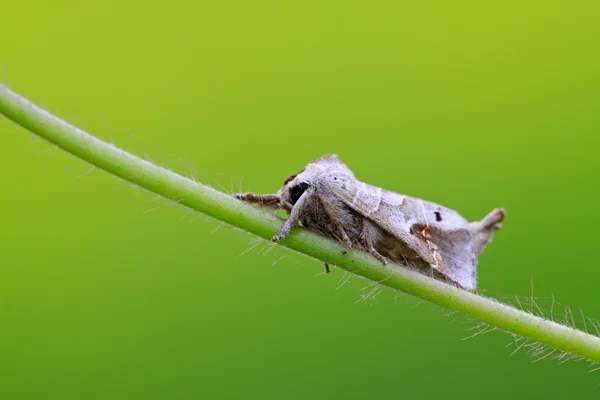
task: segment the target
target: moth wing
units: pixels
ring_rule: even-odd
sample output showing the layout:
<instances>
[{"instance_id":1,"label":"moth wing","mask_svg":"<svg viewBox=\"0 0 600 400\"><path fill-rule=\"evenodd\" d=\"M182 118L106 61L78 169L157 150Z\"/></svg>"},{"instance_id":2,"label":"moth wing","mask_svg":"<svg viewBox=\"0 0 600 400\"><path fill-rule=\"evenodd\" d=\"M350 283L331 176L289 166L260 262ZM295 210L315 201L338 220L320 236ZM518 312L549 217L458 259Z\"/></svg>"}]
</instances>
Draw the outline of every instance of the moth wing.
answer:
<instances>
[{"instance_id":1,"label":"moth wing","mask_svg":"<svg viewBox=\"0 0 600 400\"><path fill-rule=\"evenodd\" d=\"M418 232L425 231L429 239L419 234L415 235L427 245L427 251L432 253L436 263L429 263L433 268L464 288L470 290L476 289L477 285L477 269L478 259L472 245L471 234L467 229L460 228L446 229L432 223L429 227L417 224L413 225L413 229Z\"/></svg>"},{"instance_id":2,"label":"moth wing","mask_svg":"<svg viewBox=\"0 0 600 400\"><path fill-rule=\"evenodd\" d=\"M465 289L474 290L477 284L477 258L471 244L471 234L467 228L468 222L455 211L434 203L387 191L356 180L347 181L338 179L329 181L335 194L349 207L370 220L413 250L433 268Z\"/></svg>"}]
</instances>

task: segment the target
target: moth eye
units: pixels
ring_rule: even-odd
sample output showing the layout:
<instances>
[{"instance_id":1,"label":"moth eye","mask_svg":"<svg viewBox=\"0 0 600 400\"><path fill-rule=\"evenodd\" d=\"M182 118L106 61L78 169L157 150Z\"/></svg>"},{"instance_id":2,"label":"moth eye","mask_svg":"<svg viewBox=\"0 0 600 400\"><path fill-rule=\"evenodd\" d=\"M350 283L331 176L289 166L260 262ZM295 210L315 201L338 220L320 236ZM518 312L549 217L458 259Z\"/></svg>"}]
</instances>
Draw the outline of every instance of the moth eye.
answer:
<instances>
[{"instance_id":1,"label":"moth eye","mask_svg":"<svg viewBox=\"0 0 600 400\"><path fill-rule=\"evenodd\" d=\"M292 205L294 205L305 191L308 189L309 185L306 183L301 183L297 185L293 187L292 187L290 192L291 200Z\"/></svg>"},{"instance_id":2,"label":"moth eye","mask_svg":"<svg viewBox=\"0 0 600 400\"><path fill-rule=\"evenodd\" d=\"M441 213L437 211L435 213L434 211L436 221L439 222L443 221L442 220Z\"/></svg>"}]
</instances>

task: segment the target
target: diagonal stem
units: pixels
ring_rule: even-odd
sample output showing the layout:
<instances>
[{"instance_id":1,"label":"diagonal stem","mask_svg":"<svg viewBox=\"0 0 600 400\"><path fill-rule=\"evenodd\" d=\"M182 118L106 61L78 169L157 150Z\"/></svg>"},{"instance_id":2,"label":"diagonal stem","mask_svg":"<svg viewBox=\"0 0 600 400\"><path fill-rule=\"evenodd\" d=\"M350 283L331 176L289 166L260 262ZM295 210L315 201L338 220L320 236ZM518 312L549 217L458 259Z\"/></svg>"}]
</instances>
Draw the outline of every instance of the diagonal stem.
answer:
<instances>
[{"instance_id":1,"label":"diagonal stem","mask_svg":"<svg viewBox=\"0 0 600 400\"><path fill-rule=\"evenodd\" d=\"M266 239L271 238L280 228L281 220L273 214L236 200L227 195L140 158L100 140L60 119L0 84L0 114L75 156L118 177L186 206ZM570 327L553 322L485 297L459 289L410 270L393 266L384 266L366 253L354 251L342 256L343 247L333 241L303 229L295 229L288 237L281 241L282 245L387 286L426 300L445 308L460 312L494 327L596 362L600 362L600 338Z\"/></svg>"}]
</instances>

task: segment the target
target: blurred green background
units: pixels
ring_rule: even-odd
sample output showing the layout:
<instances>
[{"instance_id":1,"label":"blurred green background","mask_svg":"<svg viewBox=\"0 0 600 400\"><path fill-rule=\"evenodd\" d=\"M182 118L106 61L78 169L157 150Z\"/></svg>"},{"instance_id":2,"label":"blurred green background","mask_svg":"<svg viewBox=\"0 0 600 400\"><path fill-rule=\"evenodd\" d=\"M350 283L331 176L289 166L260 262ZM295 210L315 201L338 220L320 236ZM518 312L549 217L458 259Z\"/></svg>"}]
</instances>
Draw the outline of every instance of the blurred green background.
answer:
<instances>
[{"instance_id":1,"label":"blurred green background","mask_svg":"<svg viewBox=\"0 0 600 400\"><path fill-rule=\"evenodd\" d=\"M500 205L508 210L508 220L480 261L480 287L485 293L515 304L515 294L528 306L532 278L538 303L548 314L555 295L554 317L562 320L566 303L583 327L580 309L590 318L600 318L598 248L599 204L600 7L589 1L355 3L343 2L124 2L2 2L0 16L0 80L55 113L105 139L187 174L193 164L202 181L229 191L275 192L287 176L326 152L339 153L360 179L395 191L433 200L476 220ZM256 238L176 207L159 207L165 203L114 178L54 149L3 118L0 122L0 398L9 399L355 398L556 399L598 397L600 375L583 362L535 361L522 350L513 355L510 336L496 332L463 341L475 324L388 289L368 304L356 303L368 282L354 278L337 290L344 273L336 269L326 277L321 263L279 248L267 252L263 241L246 254Z\"/></svg>"}]
</instances>

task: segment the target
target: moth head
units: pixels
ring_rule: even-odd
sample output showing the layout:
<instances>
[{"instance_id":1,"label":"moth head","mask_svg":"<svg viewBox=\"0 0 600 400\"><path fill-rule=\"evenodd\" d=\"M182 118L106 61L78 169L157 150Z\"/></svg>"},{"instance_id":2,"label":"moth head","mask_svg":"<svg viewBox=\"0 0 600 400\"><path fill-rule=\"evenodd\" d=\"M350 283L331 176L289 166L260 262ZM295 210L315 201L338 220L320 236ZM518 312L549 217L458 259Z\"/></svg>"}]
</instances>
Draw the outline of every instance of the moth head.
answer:
<instances>
[{"instance_id":1,"label":"moth head","mask_svg":"<svg viewBox=\"0 0 600 400\"><path fill-rule=\"evenodd\" d=\"M307 182L300 182L294 185L287 185L282 188L281 195L281 200L290 204L295 205L302 195L310 186Z\"/></svg>"},{"instance_id":2,"label":"moth head","mask_svg":"<svg viewBox=\"0 0 600 400\"><path fill-rule=\"evenodd\" d=\"M293 206L310 186L311 179L310 178L314 173L309 166L297 173L290 176L284 181L283 186L280 191L280 196L281 200L290 204Z\"/></svg>"}]
</instances>

